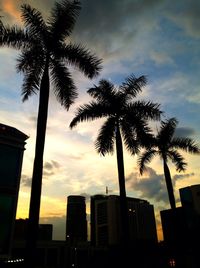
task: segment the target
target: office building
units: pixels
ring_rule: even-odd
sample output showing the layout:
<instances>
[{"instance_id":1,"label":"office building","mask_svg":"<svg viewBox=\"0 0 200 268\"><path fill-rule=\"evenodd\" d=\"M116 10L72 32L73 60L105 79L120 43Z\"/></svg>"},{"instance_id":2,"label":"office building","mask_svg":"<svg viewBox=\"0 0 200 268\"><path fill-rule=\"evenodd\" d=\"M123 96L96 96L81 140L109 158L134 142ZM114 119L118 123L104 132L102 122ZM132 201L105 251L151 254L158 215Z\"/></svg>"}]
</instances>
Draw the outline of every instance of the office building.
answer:
<instances>
[{"instance_id":1,"label":"office building","mask_svg":"<svg viewBox=\"0 0 200 268\"><path fill-rule=\"evenodd\" d=\"M121 226L120 215L120 203L119 196L115 195L96 195L91 197L91 245L97 246L118 245L121 240L121 235L123 231ZM149 204L149 202L145 200L135 198L127 197L128 206L129 224L130 239L132 242L137 241L146 241L157 242L157 237L156 226L153 205Z\"/></svg>"},{"instance_id":2,"label":"office building","mask_svg":"<svg viewBox=\"0 0 200 268\"><path fill-rule=\"evenodd\" d=\"M20 241L24 241L26 240L28 223L28 219L16 219L15 221L14 236L14 240ZM53 231L53 225L51 224L39 224L38 235L38 241L52 241Z\"/></svg>"},{"instance_id":3,"label":"office building","mask_svg":"<svg viewBox=\"0 0 200 268\"><path fill-rule=\"evenodd\" d=\"M160 212L161 216L162 226L164 239L168 244L182 247L183 246L190 246L190 247L200 239L200 185L192 185L179 189L181 204L183 205L173 210L172 209L164 210Z\"/></svg>"},{"instance_id":4,"label":"office building","mask_svg":"<svg viewBox=\"0 0 200 268\"><path fill-rule=\"evenodd\" d=\"M188 229L188 234L190 237L190 242L195 244L199 242L200 238L200 184L196 184L179 189L181 202L183 209L184 207L185 213L185 219L187 223Z\"/></svg>"},{"instance_id":5,"label":"office building","mask_svg":"<svg viewBox=\"0 0 200 268\"><path fill-rule=\"evenodd\" d=\"M69 195L67 199L67 209L66 230L66 240L70 242L70 244L75 245L80 242L86 242L87 240L87 228L86 209L85 198L84 196L74 195Z\"/></svg>"},{"instance_id":6,"label":"office building","mask_svg":"<svg viewBox=\"0 0 200 268\"><path fill-rule=\"evenodd\" d=\"M11 244L13 236L17 205L19 188L21 173L22 164L25 142L28 136L23 133L15 128L4 124L0 124L0 216L0 255L2 256L10 254Z\"/></svg>"},{"instance_id":7,"label":"office building","mask_svg":"<svg viewBox=\"0 0 200 268\"><path fill-rule=\"evenodd\" d=\"M194 210L199 216L200 214L200 184L196 184L198 185L193 185L189 186L179 189L180 195L180 196L182 207Z\"/></svg>"},{"instance_id":8,"label":"office building","mask_svg":"<svg viewBox=\"0 0 200 268\"><path fill-rule=\"evenodd\" d=\"M163 234L164 241L169 245L174 247L181 246L189 239L188 226L186 219L186 215L185 210L183 207L176 207L178 208L164 210L160 212Z\"/></svg>"}]
</instances>

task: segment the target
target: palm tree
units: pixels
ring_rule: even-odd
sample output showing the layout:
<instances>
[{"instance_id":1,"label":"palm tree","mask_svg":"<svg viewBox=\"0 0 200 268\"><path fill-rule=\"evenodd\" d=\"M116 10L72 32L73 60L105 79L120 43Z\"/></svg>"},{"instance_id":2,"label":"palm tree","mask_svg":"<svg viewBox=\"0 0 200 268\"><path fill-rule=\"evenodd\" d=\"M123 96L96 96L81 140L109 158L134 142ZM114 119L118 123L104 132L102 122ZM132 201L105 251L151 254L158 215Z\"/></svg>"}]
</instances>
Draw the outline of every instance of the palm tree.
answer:
<instances>
[{"instance_id":1,"label":"palm tree","mask_svg":"<svg viewBox=\"0 0 200 268\"><path fill-rule=\"evenodd\" d=\"M147 80L145 76L141 76L137 79L134 75L130 75L121 86L117 88L110 82L104 79L100 80L99 85L89 89L88 94L95 99L88 104L85 104L79 107L74 118L70 124L70 128L75 127L79 122L93 120L106 117L106 120L99 132L95 145L97 152L103 156L107 153L113 153L114 149L114 143L116 146L117 159L119 188L120 196L121 214L122 228L123 232L122 243L126 243L129 241L128 230L128 214L126 194L123 151L122 137L127 150L133 155L139 151L140 142L144 142L145 138L148 134L149 129L146 122L147 119L159 119L160 117L159 105L151 102L139 101L133 101L137 94L142 91L142 87L146 85Z\"/></svg>"},{"instance_id":2,"label":"palm tree","mask_svg":"<svg viewBox=\"0 0 200 268\"><path fill-rule=\"evenodd\" d=\"M176 118L171 118L165 121L161 121L161 126L156 137L152 137L150 145L140 156L138 160L138 164L141 175L145 171L146 165L151 161L154 156L159 155L163 162L163 166L166 184L170 205L172 209L176 208L173 186L170 171L168 165L168 161L171 160L175 164L177 172L185 171L187 164L182 155L177 151L180 149L187 152L194 154L200 154L200 149L191 138L177 137L174 135L178 122Z\"/></svg>"},{"instance_id":3,"label":"palm tree","mask_svg":"<svg viewBox=\"0 0 200 268\"><path fill-rule=\"evenodd\" d=\"M68 110L71 105L77 96L77 89L72 79L69 69L67 65L76 67L87 77L90 79L98 75L101 68L101 61L87 49L79 44L72 44L69 38L72 31L81 7L80 2L76 0L72 1L68 0L64 0L59 3L57 1L51 11L51 15L46 22L39 11L27 4L21 5L22 19L25 25L24 30L15 25L11 27L2 25L2 30L0 36L0 46L6 46L21 50L17 65L17 71L22 72L24 75L22 90L23 101L27 100L33 93L39 92L39 103L37 123L37 132L35 150L35 156L33 169L31 195L29 214L29 228L27 246L29 248L36 248L36 235L38 227L41 193L43 165L43 157L48 110L50 83L52 83L54 92L61 105Z\"/></svg>"}]
</instances>

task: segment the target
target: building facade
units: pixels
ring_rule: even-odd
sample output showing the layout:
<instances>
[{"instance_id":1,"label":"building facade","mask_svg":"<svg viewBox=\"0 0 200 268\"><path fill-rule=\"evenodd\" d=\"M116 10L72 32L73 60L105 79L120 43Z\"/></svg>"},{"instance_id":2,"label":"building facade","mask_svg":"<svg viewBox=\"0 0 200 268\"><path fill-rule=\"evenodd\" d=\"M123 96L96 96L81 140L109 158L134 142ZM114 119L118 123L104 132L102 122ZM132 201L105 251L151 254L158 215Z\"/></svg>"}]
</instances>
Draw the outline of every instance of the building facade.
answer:
<instances>
[{"instance_id":1,"label":"building facade","mask_svg":"<svg viewBox=\"0 0 200 268\"><path fill-rule=\"evenodd\" d=\"M75 245L80 242L86 242L87 240L87 228L86 209L85 198L84 196L74 195L69 195L67 199L67 209L66 230L66 239L71 243L69 244Z\"/></svg>"},{"instance_id":2,"label":"building facade","mask_svg":"<svg viewBox=\"0 0 200 268\"><path fill-rule=\"evenodd\" d=\"M0 216L0 256L9 255L13 236L17 205L19 188L21 173L22 164L25 142L25 140L29 137L23 133L15 128L4 124L0 124Z\"/></svg>"},{"instance_id":3,"label":"building facade","mask_svg":"<svg viewBox=\"0 0 200 268\"><path fill-rule=\"evenodd\" d=\"M118 245L121 240L121 236L123 231L121 226L120 215L120 205L119 196L115 195L103 196L105 195L97 195L91 197L91 245L97 246ZM130 239L132 242L137 241L157 241L157 236L155 218L153 205L149 204L149 202L145 200L135 198L127 197L128 204L129 226Z\"/></svg>"},{"instance_id":4,"label":"building facade","mask_svg":"<svg viewBox=\"0 0 200 268\"><path fill-rule=\"evenodd\" d=\"M199 215L200 215L200 184L196 184L198 185L193 185L189 186L179 189L180 195L181 203L184 208L192 209L193 210Z\"/></svg>"},{"instance_id":5,"label":"building facade","mask_svg":"<svg viewBox=\"0 0 200 268\"><path fill-rule=\"evenodd\" d=\"M190 247L197 242L200 238L200 185L193 185L179 189L181 204L182 206L178 207L174 209L170 209L161 211L161 217L162 225L164 240L169 244L177 245L180 247L185 246Z\"/></svg>"}]
</instances>

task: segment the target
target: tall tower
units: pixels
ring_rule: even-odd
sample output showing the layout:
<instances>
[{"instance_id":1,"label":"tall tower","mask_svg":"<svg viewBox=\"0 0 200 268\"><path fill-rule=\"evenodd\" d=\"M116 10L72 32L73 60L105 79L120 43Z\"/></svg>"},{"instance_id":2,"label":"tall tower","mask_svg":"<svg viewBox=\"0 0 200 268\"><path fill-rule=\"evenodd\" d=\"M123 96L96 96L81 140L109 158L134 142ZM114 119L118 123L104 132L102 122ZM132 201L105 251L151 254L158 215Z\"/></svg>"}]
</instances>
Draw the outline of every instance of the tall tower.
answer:
<instances>
[{"instance_id":1,"label":"tall tower","mask_svg":"<svg viewBox=\"0 0 200 268\"><path fill-rule=\"evenodd\" d=\"M87 240L87 230L86 209L85 198L84 196L74 195L70 195L67 199L67 210L66 231L66 238L72 245L76 245L79 242L86 242Z\"/></svg>"},{"instance_id":2,"label":"tall tower","mask_svg":"<svg viewBox=\"0 0 200 268\"><path fill-rule=\"evenodd\" d=\"M21 173L22 164L25 142L28 136L23 133L15 128L4 124L0 124L0 255L5 256L9 255L13 236L17 205L19 188Z\"/></svg>"},{"instance_id":3,"label":"tall tower","mask_svg":"<svg viewBox=\"0 0 200 268\"><path fill-rule=\"evenodd\" d=\"M193 185L179 189L181 202L183 208L185 212L185 220L187 224L188 228L189 238L190 236L190 242L192 239L192 243L195 244L199 243L200 239L200 184L195 184L197 185Z\"/></svg>"},{"instance_id":4,"label":"tall tower","mask_svg":"<svg viewBox=\"0 0 200 268\"><path fill-rule=\"evenodd\" d=\"M193 185L189 186L179 189L181 201L181 203L184 208L193 209L196 213L200 215L200 184L195 184L197 185Z\"/></svg>"},{"instance_id":5,"label":"tall tower","mask_svg":"<svg viewBox=\"0 0 200 268\"><path fill-rule=\"evenodd\" d=\"M91 196L90 205L90 213L91 227L90 225L91 233L91 245L96 246L97 242L97 235L96 228L97 211L96 206L97 208L97 202L100 202L108 199L108 196L106 195L102 195L98 194L100 195L95 195ZM105 208L104 212L107 215L106 209Z\"/></svg>"},{"instance_id":6,"label":"tall tower","mask_svg":"<svg viewBox=\"0 0 200 268\"><path fill-rule=\"evenodd\" d=\"M120 203L119 196L115 195L95 195L91 197L91 244L95 246L99 246L116 245L120 244L122 232L123 232L120 219ZM153 205L149 204L149 202L145 200L135 198L127 197L128 209L129 224L130 240L132 242L136 241L157 242L157 236L155 218Z\"/></svg>"}]
</instances>

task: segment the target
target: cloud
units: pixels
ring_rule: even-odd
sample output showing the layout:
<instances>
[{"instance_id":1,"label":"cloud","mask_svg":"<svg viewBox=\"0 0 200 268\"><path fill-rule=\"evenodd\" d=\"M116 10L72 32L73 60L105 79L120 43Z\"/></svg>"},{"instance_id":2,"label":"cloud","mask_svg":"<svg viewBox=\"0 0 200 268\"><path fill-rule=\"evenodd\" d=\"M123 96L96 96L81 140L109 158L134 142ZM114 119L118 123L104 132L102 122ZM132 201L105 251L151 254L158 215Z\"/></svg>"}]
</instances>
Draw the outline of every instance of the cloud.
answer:
<instances>
[{"instance_id":1,"label":"cloud","mask_svg":"<svg viewBox=\"0 0 200 268\"><path fill-rule=\"evenodd\" d=\"M200 5L199 1L193 0L190 1L181 1L182 3L181 5L177 5L177 2L174 6L173 4L173 9L170 9L170 12L168 12L168 18L178 25L177 26L184 30L187 35L191 37L199 39L200 37L200 22L199 17L200 9Z\"/></svg>"},{"instance_id":2,"label":"cloud","mask_svg":"<svg viewBox=\"0 0 200 268\"><path fill-rule=\"evenodd\" d=\"M45 178L53 175L57 172L58 172L61 166L57 161L53 160L52 160L48 162L46 162L44 163L43 168L43 175Z\"/></svg>"},{"instance_id":3,"label":"cloud","mask_svg":"<svg viewBox=\"0 0 200 268\"><path fill-rule=\"evenodd\" d=\"M91 47L95 45L95 49L106 61L109 59L122 57L126 54L130 56L131 50L133 47L126 50L125 47L128 48L128 45L135 39L136 35L141 33L141 27L142 29L142 33L150 31L156 27L155 16L153 15L163 1L153 0L155 1L136 1L124 0L126 1L114 0L107 1L105 0L100 1L84 0L82 2L82 9L75 28L74 34L75 40L81 40L81 42L85 43ZM144 20L140 20L142 16ZM123 53L121 53L123 49Z\"/></svg>"},{"instance_id":4,"label":"cloud","mask_svg":"<svg viewBox=\"0 0 200 268\"><path fill-rule=\"evenodd\" d=\"M31 187L32 180L33 179L28 176L24 174L22 174L21 177L21 185L27 187Z\"/></svg>"},{"instance_id":5,"label":"cloud","mask_svg":"<svg viewBox=\"0 0 200 268\"><path fill-rule=\"evenodd\" d=\"M138 173L131 173L127 178L128 187L135 191L138 191L141 198L147 199L153 199L158 202L162 202L167 203L168 201L167 191L166 188L164 176L163 174L157 174L155 170L147 166L147 170L145 174L145 177L139 177Z\"/></svg>"},{"instance_id":6,"label":"cloud","mask_svg":"<svg viewBox=\"0 0 200 268\"><path fill-rule=\"evenodd\" d=\"M177 127L175 132L175 136L180 137L186 137L191 136L195 134L195 130L193 128L187 127Z\"/></svg>"},{"instance_id":7,"label":"cloud","mask_svg":"<svg viewBox=\"0 0 200 268\"><path fill-rule=\"evenodd\" d=\"M173 176L173 180L175 180L175 181L187 178L192 177L196 174L192 172L193 173L183 174L177 174Z\"/></svg>"},{"instance_id":8,"label":"cloud","mask_svg":"<svg viewBox=\"0 0 200 268\"><path fill-rule=\"evenodd\" d=\"M153 51L151 52L150 53L150 57L157 65L168 64L174 64L174 62L172 58L164 52Z\"/></svg>"},{"instance_id":9,"label":"cloud","mask_svg":"<svg viewBox=\"0 0 200 268\"><path fill-rule=\"evenodd\" d=\"M19 23L21 15L20 13L19 6L19 2L14 0L2 0L0 6L4 12L3 11L3 16L5 13L8 18L7 20L11 22L18 21Z\"/></svg>"},{"instance_id":10,"label":"cloud","mask_svg":"<svg viewBox=\"0 0 200 268\"><path fill-rule=\"evenodd\" d=\"M131 173L127 178L127 185L128 189L131 189L135 191L139 192L139 194L140 198L153 200L151 201L155 202L157 202L156 206L159 207L159 205L162 209L167 208L165 207L169 205L169 202L167 190L164 174L157 174L157 173L153 168L147 167L147 171L146 171L144 176L143 177L139 177L138 173ZM182 180L186 178L192 177L196 174L192 173L188 173L186 174L175 174L172 178L172 183L174 188L174 192L176 189L176 182ZM175 196L176 200L176 203L180 202L180 200L179 196Z\"/></svg>"},{"instance_id":11,"label":"cloud","mask_svg":"<svg viewBox=\"0 0 200 268\"><path fill-rule=\"evenodd\" d=\"M44 167L44 169L48 170L52 170L56 167L57 168L60 166L58 162L54 161L50 161L52 162L45 162Z\"/></svg>"},{"instance_id":12,"label":"cloud","mask_svg":"<svg viewBox=\"0 0 200 268\"><path fill-rule=\"evenodd\" d=\"M33 116L33 115L29 117L30 122L34 123L35 126L37 122L37 116Z\"/></svg>"}]
</instances>

